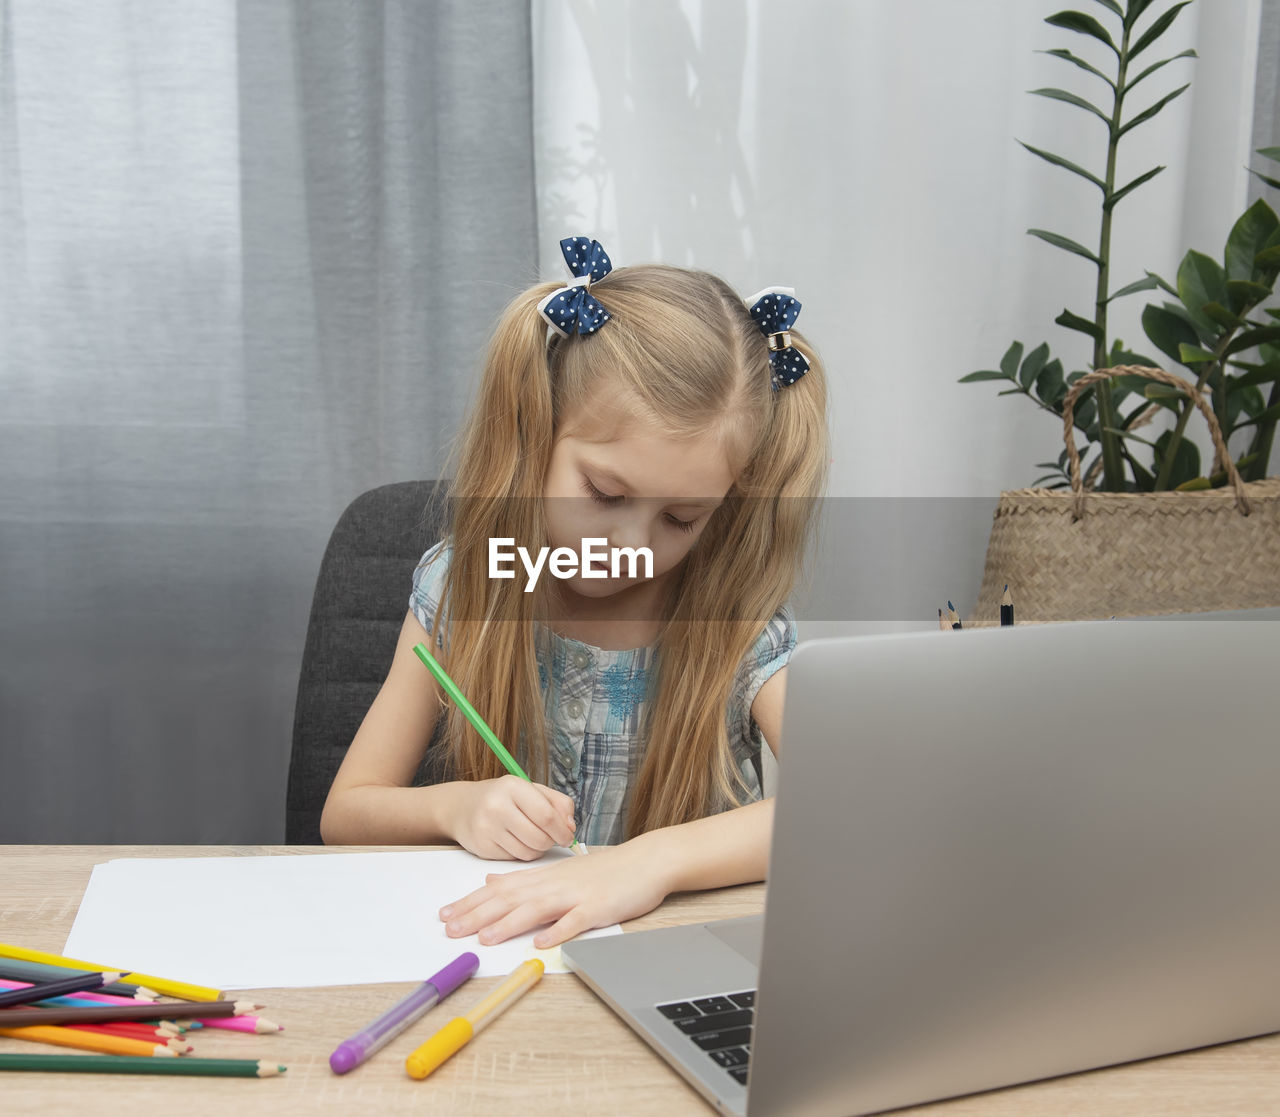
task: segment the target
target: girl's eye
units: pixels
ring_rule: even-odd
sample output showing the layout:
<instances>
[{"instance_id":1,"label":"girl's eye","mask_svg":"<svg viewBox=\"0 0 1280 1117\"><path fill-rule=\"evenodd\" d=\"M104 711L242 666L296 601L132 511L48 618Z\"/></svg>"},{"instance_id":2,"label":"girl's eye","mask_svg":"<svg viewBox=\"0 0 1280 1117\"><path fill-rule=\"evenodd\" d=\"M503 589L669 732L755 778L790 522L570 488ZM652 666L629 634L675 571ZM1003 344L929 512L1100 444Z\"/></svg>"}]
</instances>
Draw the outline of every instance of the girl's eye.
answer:
<instances>
[{"instance_id":1,"label":"girl's eye","mask_svg":"<svg viewBox=\"0 0 1280 1117\"><path fill-rule=\"evenodd\" d=\"M583 489L592 500L603 505L612 505L619 502L624 498L620 495L610 495L606 494L597 488L589 479L583 476Z\"/></svg>"},{"instance_id":2,"label":"girl's eye","mask_svg":"<svg viewBox=\"0 0 1280 1117\"><path fill-rule=\"evenodd\" d=\"M668 523L673 527L683 532L688 533L692 532L696 526L697 520L684 521L668 514L667 519Z\"/></svg>"}]
</instances>

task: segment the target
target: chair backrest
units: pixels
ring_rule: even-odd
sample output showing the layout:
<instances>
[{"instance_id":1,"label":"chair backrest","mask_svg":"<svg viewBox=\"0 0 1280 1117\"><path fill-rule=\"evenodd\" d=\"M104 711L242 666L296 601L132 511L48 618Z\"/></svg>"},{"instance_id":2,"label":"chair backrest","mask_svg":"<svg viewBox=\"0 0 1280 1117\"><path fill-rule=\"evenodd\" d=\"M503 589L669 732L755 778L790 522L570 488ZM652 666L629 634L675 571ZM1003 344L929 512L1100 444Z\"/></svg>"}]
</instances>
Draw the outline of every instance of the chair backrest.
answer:
<instances>
[{"instance_id":1,"label":"chair backrest","mask_svg":"<svg viewBox=\"0 0 1280 1117\"><path fill-rule=\"evenodd\" d=\"M330 785L353 738L389 670L410 597L412 573L423 552L441 537L446 518L445 493L433 480L392 483L364 492L348 506L332 532L318 575L303 654L295 710L286 808L286 841L290 844L320 844L319 820ZM441 774L439 750L430 747L417 783L434 782Z\"/></svg>"}]
</instances>

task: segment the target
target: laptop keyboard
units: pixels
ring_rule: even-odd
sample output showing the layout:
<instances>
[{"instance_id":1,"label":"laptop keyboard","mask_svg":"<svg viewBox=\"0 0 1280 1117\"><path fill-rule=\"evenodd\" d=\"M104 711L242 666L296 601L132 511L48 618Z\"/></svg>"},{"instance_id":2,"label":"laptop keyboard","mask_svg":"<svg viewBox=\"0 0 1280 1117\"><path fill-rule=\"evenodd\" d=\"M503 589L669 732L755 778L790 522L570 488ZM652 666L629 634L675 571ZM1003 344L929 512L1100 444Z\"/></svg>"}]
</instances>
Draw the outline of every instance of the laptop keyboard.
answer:
<instances>
[{"instance_id":1,"label":"laptop keyboard","mask_svg":"<svg viewBox=\"0 0 1280 1117\"><path fill-rule=\"evenodd\" d=\"M745 1086L747 1082L756 990L740 992L656 1005L657 1010L738 1082Z\"/></svg>"}]
</instances>

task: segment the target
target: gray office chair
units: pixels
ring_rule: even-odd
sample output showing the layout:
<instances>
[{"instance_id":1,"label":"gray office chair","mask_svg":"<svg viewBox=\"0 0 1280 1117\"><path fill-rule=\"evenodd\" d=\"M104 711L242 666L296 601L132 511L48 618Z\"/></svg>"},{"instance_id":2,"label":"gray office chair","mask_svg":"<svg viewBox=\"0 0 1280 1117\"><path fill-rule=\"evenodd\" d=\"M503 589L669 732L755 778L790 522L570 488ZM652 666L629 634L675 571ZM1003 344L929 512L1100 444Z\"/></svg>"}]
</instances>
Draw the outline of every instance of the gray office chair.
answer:
<instances>
[{"instance_id":1,"label":"gray office chair","mask_svg":"<svg viewBox=\"0 0 1280 1117\"><path fill-rule=\"evenodd\" d=\"M318 575L303 654L296 702L287 792L286 841L290 844L320 844L319 822L326 795L348 747L388 672L411 592L412 573L420 556L443 532L446 514L445 494L432 480L392 483L365 492L349 505L333 530ZM442 750L431 747L416 782L424 785L444 778Z\"/></svg>"}]
</instances>

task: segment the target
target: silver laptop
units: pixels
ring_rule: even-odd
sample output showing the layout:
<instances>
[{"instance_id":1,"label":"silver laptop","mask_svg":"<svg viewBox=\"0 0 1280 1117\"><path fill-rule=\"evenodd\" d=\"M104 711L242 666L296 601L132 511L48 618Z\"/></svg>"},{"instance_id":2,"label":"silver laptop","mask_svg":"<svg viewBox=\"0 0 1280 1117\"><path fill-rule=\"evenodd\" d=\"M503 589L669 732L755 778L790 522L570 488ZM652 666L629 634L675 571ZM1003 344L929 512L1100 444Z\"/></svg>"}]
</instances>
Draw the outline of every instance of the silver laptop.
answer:
<instances>
[{"instance_id":1,"label":"silver laptop","mask_svg":"<svg viewBox=\"0 0 1280 1117\"><path fill-rule=\"evenodd\" d=\"M575 942L561 950L569 966L716 1107L752 1117L862 1114L1280 1030L1280 621L1176 619L1158 625L1099 622L824 640L800 645L790 666L775 825L764 918L685 926Z\"/></svg>"}]
</instances>

